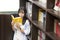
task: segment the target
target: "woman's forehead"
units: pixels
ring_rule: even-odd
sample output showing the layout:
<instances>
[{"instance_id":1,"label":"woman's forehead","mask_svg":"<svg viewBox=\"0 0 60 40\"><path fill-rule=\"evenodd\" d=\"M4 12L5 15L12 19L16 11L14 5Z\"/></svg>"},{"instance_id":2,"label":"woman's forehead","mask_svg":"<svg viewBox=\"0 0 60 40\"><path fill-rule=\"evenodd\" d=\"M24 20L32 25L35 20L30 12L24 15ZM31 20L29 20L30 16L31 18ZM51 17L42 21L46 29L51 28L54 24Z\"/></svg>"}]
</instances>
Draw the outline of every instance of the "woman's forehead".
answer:
<instances>
[{"instance_id":1,"label":"woman's forehead","mask_svg":"<svg viewBox=\"0 0 60 40\"><path fill-rule=\"evenodd\" d=\"M21 14L25 14L22 12L18 13Z\"/></svg>"},{"instance_id":2,"label":"woman's forehead","mask_svg":"<svg viewBox=\"0 0 60 40\"><path fill-rule=\"evenodd\" d=\"M24 13L24 11L22 10L18 13Z\"/></svg>"}]
</instances>

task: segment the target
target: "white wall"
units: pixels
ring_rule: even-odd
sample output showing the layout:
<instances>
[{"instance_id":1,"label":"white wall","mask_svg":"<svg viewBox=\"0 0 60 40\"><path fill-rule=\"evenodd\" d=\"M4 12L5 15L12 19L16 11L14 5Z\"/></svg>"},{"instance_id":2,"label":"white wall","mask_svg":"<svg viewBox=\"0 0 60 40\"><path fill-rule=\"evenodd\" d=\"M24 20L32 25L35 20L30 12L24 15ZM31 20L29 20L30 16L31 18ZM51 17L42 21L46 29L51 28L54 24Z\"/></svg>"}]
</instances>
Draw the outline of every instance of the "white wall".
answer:
<instances>
[{"instance_id":1,"label":"white wall","mask_svg":"<svg viewBox=\"0 0 60 40\"><path fill-rule=\"evenodd\" d=\"M7 11L18 11L19 7L19 0L0 0L0 12Z\"/></svg>"}]
</instances>

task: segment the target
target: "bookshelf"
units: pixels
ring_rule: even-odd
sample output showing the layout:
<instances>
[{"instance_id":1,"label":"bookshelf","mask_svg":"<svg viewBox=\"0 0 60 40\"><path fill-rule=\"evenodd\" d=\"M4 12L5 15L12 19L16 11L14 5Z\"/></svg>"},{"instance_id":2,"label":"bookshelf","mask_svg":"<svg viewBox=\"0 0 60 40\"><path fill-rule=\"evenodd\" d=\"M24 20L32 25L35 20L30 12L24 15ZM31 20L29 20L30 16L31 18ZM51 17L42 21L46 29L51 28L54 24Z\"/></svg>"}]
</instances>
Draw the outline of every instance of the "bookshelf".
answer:
<instances>
[{"instance_id":1,"label":"bookshelf","mask_svg":"<svg viewBox=\"0 0 60 40\"><path fill-rule=\"evenodd\" d=\"M58 19L60 19L60 12L56 11L53 9L47 8L45 3L44 7L43 4L38 1L29 1L32 3L46 11L50 14ZM57 15L57 13L58 13L58 14Z\"/></svg>"},{"instance_id":2,"label":"bookshelf","mask_svg":"<svg viewBox=\"0 0 60 40\"><path fill-rule=\"evenodd\" d=\"M42 23L35 20L34 22L30 17L27 17L31 23L32 25L35 25L37 29L37 28L42 31L44 33L51 38L51 40L60 40L60 37L58 37L54 32L46 32L45 30L43 30L43 28L42 28L43 26ZM35 33L34 33L35 34ZM39 34L38 34L39 35ZM35 35L36 36L36 35ZM48 40L48 39L47 40ZM50 39L49 40L50 40Z\"/></svg>"},{"instance_id":3,"label":"bookshelf","mask_svg":"<svg viewBox=\"0 0 60 40\"><path fill-rule=\"evenodd\" d=\"M38 1L40 0L28 0L31 4L32 2L32 17L30 18L29 16L28 18L32 24L31 36L31 40L38 40L37 36L38 38L38 31L36 30L40 30L46 34L45 40L60 40L60 37L57 36L55 32L54 34L54 21L55 19L59 21L60 21L60 11L56 11L53 9L55 4L55 0L47 0L47 4L42 5L44 4ZM46 30L47 31L43 30L42 26L43 26L41 22L38 21L38 10L41 9L45 11L47 15L46 16Z\"/></svg>"}]
</instances>

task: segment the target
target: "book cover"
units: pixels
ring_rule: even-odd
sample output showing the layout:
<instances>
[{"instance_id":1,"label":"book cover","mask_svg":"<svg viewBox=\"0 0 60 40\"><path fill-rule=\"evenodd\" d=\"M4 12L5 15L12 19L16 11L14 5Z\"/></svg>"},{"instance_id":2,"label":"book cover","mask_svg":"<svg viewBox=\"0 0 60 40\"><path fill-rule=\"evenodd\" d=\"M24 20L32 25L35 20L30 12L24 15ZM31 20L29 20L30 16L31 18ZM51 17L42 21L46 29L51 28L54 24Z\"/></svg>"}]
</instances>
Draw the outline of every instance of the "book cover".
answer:
<instances>
[{"instance_id":1,"label":"book cover","mask_svg":"<svg viewBox=\"0 0 60 40\"><path fill-rule=\"evenodd\" d=\"M12 19L14 22L14 23L18 22L22 24L22 18L20 17L15 17L12 15L11 14Z\"/></svg>"}]
</instances>

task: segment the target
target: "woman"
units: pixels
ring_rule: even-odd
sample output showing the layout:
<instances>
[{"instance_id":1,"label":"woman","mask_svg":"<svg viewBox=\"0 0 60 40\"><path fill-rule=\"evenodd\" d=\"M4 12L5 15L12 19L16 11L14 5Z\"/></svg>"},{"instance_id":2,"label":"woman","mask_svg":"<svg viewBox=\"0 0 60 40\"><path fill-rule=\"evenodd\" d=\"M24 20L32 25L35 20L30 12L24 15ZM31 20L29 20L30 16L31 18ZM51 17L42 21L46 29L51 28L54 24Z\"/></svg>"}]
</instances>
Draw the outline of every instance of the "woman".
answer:
<instances>
[{"instance_id":1,"label":"woman","mask_svg":"<svg viewBox=\"0 0 60 40\"><path fill-rule=\"evenodd\" d=\"M26 13L26 10L24 13L24 10L23 9L19 9L18 14L19 12L19 18L20 16L23 20L23 24L19 23L20 22L14 23L13 21L11 22L13 31L14 31L14 35L13 40L27 40L26 34L27 36L30 32L30 24L26 17L25 13Z\"/></svg>"}]
</instances>

